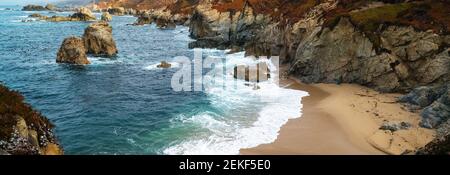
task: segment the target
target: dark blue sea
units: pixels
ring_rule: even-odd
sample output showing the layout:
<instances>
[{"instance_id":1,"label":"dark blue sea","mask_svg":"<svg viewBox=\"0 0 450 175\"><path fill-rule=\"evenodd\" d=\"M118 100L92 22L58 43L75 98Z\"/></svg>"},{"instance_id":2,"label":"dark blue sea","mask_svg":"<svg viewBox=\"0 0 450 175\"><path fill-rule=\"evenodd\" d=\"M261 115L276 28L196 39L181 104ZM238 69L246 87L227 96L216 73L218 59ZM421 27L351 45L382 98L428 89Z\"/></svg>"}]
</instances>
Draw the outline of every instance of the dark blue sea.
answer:
<instances>
[{"instance_id":1,"label":"dark blue sea","mask_svg":"<svg viewBox=\"0 0 450 175\"><path fill-rule=\"evenodd\" d=\"M137 26L128 26L137 19L130 16L114 16L112 21L113 33L119 52L115 59L88 56L92 64L84 66L59 64L55 62L57 52L64 38L71 36L81 36L89 22L60 22L56 23L41 21L24 22L32 12L20 11L21 7L12 7L0 6L0 81L9 88L20 91L25 97L27 102L49 119L56 125L55 132L66 154L238 154L240 148L248 148L274 141L280 128L287 120L301 116L301 97L308 94L305 92L282 88L270 81L259 84L260 88L256 90L245 82L230 80L231 72L224 70L222 78L212 77L216 80L206 90L195 92L177 92L172 89L171 82L172 77L181 67L179 63L172 61L175 56L183 56L194 59L194 50L188 48L189 38L189 31L188 27L179 26L174 30L160 30L155 25ZM224 50L198 50L203 52L202 58L212 57L224 59L223 65L233 65L256 61L252 59L244 57L244 52L226 55ZM168 61L174 65L169 69L160 69L155 66L162 60ZM57 13L37 12L46 15L69 15L69 12ZM235 88L223 88L223 84L233 84Z\"/></svg>"}]
</instances>

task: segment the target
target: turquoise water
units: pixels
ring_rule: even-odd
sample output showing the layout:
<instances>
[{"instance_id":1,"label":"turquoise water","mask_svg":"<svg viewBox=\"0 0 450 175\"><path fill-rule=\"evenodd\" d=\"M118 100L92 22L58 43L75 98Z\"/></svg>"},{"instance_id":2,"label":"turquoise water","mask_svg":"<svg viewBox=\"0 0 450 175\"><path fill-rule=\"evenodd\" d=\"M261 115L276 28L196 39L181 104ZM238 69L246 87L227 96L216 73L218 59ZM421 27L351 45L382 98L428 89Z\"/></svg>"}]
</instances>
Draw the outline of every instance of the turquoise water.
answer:
<instances>
[{"instance_id":1,"label":"turquoise water","mask_svg":"<svg viewBox=\"0 0 450 175\"><path fill-rule=\"evenodd\" d=\"M111 23L119 52L118 57L113 59L94 57L88 57L92 64L85 66L68 65L55 63L57 51L64 38L72 35L81 36L88 22L67 22L53 23L38 21L25 23L20 21L33 13L16 10L7 10L0 5L0 81L12 89L19 90L26 98L27 102L46 116L56 125L55 132L66 154L237 154L240 148L252 147L264 143L270 143L275 139L279 128L287 119L300 116L300 100L306 93L298 91L283 89L270 82L261 84L261 90L254 90L250 87L244 86L244 82L237 82L238 89L225 89L212 85L210 89L199 92L174 92L171 87L171 77L180 67L162 70L154 67L162 60L171 61L174 56L186 56L193 59L194 50L188 49L188 44L191 40L188 36L188 28L179 26L176 30L159 30L153 25L139 27L126 25L134 22L136 18L128 16L115 17ZM225 65L232 65L253 60L244 57L243 53L229 55ZM214 50L204 50L203 57L212 56L225 59L224 51ZM230 76L230 72L225 72L223 76ZM46 12L39 12L48 15L56 15ZM58 15L66 15L70 13L59 13Z\"/></svg>"}]
</instances>

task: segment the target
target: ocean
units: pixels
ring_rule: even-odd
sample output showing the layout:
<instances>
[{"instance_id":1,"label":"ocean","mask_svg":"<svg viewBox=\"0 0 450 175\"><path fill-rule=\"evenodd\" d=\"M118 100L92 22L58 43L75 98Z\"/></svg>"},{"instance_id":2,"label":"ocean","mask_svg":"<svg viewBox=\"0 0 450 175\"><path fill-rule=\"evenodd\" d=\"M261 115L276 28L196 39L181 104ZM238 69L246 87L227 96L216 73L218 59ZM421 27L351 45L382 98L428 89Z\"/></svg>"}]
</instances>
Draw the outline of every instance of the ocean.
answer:
<instances>
[{"instance_id":1,"label":"ocean","mask_svg":"<svg viewBox=\"0 0 450 175\"><path fill-rule=\"evenodd\" d=\"M202 91L173 91L171 84L172 77L180 68L179 63L171 61L178 55L194 59L194 49L187 48L190 41L188 27L179 26L174 30L159 30L155 25L137 26L128 26L137 19L130 16L114 16L112 21L113 33L119 52L117 58L88 57L92 64L83 66L59 64L55 62L57 52L64 38L71 36L81 36L90 22L61 22L55 23L39 21L21 22L34 12L20 11L20 7L0 6L0 81L9 88L20 91L25 97L27 102L49 119L56 125L55 132L66 154L216 154L238 154L241 148L249 148L275 141L280 128L288 119L301 117L301 98L309 94L302 91L282 88L272 81L259 83L260 89L256 90L242 81L235 81L232 77L232 72L226 71L222 73L225 78L211 77L217 83L211 83L208 88ZM223 64L229 66L256 61L244 56L243 52L226 55L224 50L202 49L203 59L208 57L225 58ZM174 67L167 69L160 69L155 66L162 60L170 61ZM71 13L64 12L53 14L49 12L36 12L48 15L67 15ZM222 84L232 84L235 88L223 88Z\"/></svg>"}]
</instances>

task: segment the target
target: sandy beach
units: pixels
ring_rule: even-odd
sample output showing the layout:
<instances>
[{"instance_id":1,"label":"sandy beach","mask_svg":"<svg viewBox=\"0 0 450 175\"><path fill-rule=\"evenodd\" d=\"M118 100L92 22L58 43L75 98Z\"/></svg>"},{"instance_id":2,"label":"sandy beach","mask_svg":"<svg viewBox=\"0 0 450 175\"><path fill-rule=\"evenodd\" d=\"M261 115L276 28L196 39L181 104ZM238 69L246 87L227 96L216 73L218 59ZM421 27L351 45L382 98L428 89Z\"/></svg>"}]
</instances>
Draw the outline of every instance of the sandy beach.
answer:
<instances>
[{"instance_id":1,"label":"sandy beach","mask_svg":"<svg viewBox=\"0 0 450 175\"><path fill-rule=\"evenodd\" d=\"M261 155L262 154L277 155L294 154L298 155L321 154L343 155L364 154L375 155L392 154L396 155L401 154L408 150L414 150L424 145L433 139L435 131L418 127L420 116L416 113L410 112L400 104L396 102L396 98L401 94L393 94L381 93L359 85L343 84L339 85L333 84L317 84L307 85L302 83L297 80L291 78L280 83L287 84L289 88L297 89L309 92L311 95L302 99L303 108L301 117L291 120L281 128L277 140L270 144L261 145L255 148L241 150L241 154ZM382 125L387 123L400 125L401 122L407 123L408 127L394 131L379 129Z\"/></svg>"}]
</instances>

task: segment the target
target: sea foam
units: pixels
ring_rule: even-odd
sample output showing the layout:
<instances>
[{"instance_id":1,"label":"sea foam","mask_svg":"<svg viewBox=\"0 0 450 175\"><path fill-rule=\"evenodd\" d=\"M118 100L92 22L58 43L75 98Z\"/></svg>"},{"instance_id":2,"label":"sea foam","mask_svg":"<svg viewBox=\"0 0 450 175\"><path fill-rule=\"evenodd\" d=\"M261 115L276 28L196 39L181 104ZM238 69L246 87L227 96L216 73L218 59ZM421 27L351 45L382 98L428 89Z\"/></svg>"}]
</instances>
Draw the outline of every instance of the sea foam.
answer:
<instances>
[{"instance_id":1,"label":"sea foam","mask_svg":"<svg viewBox=\"0 0 450 175\"><path fill-rule=\"evenodd\" d=\"M218 108L226 110L228 109L232 110L238 106L244 106L251 110L253 104L258 104L262 105L259 111L256 110L253 117L247 110L231 114L235 116L222 117L212 112L205 112L189 117L183 117L182 122L198 125L204 129L209 131L207 135L202 135L194 137L173 145L163 150L163 154L192 154L196 155L205 154L239 154L239 150L245 148L251 148L263 144L271 143L276 140L280 128L290 119L301 117L301 110L302 106L301 101L302 97L308 96L307 92L279 87L273 79L266 82L258 83L259 89L255 90L256 84L247 83L243 81L235 81L232 76L232 72L227 71L224 78L212 78L217 85L210 85L205 92L212 104ZM262 61L244 57L244 53L237 53L228 58L225 64L228 66L243 64L255 64ZM255 117L252 123L248 125L242 125L231 118L239 116L240 115L249 115L239 119L242 120L250 120ZM272 73L274 73L277 68L270 64ZM235 86L232 88L223 88L223 83L226 87Z\"/></svg>"}]
</instances>

